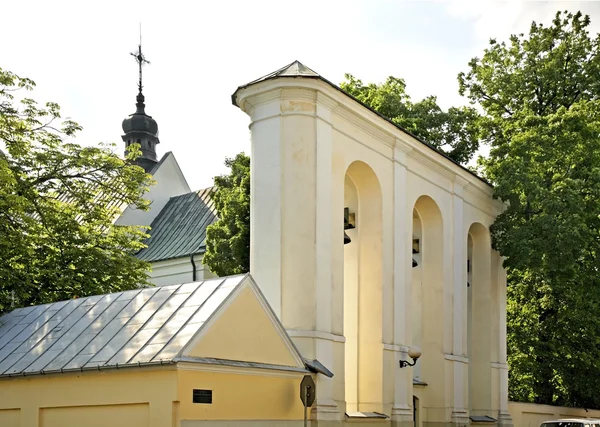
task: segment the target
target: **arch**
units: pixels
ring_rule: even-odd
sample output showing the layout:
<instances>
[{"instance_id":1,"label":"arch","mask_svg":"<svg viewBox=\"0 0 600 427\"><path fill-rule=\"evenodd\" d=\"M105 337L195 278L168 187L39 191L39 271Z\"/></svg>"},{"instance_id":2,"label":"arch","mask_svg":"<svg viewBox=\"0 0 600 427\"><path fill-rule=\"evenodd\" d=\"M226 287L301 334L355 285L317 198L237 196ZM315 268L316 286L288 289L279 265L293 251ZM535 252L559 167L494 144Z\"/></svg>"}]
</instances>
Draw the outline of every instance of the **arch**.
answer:
<instances>
[{"instance_id":1,"label":"arch","mask_svg":"<svg viewBox=\"0 0 600 427\"><path fill-rule=\"evenodd\" d=\"M383 350L382 283L383 279L382 246L383 231L382 220L382 195L380 183L373 169L367 164L361 161L355 161L348 166L345 176L344 206L356 215L356 227L346 231L351 241L344 246L344 335L346 340L345 347L345 389L347 412L382 412L383 392Z\"/></svg>"},{"instance_id":2,"label":"arch","mask_svg":"<svg viewBox=\"0 0 600 427\"><path fill-rule=\"evenodd\" d=\"M413 239L418 239L418 253L412 254L418 264L412 270L413 313L412 317L413 329L412 345L420 345L423 354L418 363L419 367L413 370L413 377L430 385L423 392L421 404L422 408L437 408L445 406L445 356L443 350L443 338L444 325L443 321L444 303L443 265L444 258L443 247L443 224L442 213L437 203L430 196L422 195L416 201L413 208Z\"/></svg>"},{"instance_id":3,"label":"arch","mask_svg":"<svg viewBox=\"0 0 600 427\"><path fill-rule=\"evenodd\" d=\"M413 408L413 426L416 427L421 427L420 405L420 399L415 395L413 395L413 400L412 404Z\"/></svg>"},{"instance_id":4,"label":"arch","mask_svg":"<svg viewBox=\"0 0 600 427\"><path fill-rule=\"evenodd\" d=\"M472 413L476 415L490 414L492 403L491 353L492 341L492 318L494 310L492 303L492 257L491 238L488 228L481 223L475 222L469 228L467 239L467 352L469 363L468 375L469 405Z\"/></svg>"}]
</instances>

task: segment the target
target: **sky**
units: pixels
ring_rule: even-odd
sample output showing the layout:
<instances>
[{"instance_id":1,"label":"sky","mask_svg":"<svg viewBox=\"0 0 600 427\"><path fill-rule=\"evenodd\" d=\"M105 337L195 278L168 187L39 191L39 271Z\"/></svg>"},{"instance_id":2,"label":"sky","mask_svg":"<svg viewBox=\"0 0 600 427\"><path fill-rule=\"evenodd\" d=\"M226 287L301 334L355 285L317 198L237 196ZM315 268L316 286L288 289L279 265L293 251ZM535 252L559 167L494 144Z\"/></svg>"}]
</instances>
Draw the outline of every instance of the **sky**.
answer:
<instances>
[{"instance_id":1,"label":"sky","mask_svg":"<svg viewBox=\"0 0 600 427\"><path fill-rule=\"evenodd\" d=\"M144 92L147 112L159 123L158 156L172 150L192 190L212 186L213 177L227 172L224 160L241 152L250 153L249 117L231 103L231 95L237 87L298 60L332 82L340 83L348 72L364 82L382 82L391 75L405 79L408 92L415 101L429 95L436 95L442 108L469 103L458 92L457 74L468 69L469 59L482 54L491 37L506 41L510 34L527 32L532 21L549 24L557 10L581 11L591 16L593 33L600 32L600 1L594 1L378 0L287 0L121 1L11 0L3 5L0 29L0 68L34 80L37 85L35 91L28 95L41 102L52 101L60 104L63 117L71 117L85 128L75 140L82 144L114 142L123 150L121 121L135 111L138 71L134 58L129 53L137 49L141 22L143 51L150 63L144 69Z\"/></svg>"}]
</instances>

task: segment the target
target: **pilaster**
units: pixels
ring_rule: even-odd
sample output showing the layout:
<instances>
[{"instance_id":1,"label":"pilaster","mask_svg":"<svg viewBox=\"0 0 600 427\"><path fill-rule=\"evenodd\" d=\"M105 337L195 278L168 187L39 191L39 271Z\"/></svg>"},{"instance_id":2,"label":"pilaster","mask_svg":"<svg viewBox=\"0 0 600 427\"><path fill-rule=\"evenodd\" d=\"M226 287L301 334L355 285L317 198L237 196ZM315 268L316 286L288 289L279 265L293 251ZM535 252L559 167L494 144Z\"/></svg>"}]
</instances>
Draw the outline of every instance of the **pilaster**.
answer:
<instances>
[{"instance_id":1,"label":"pilaster","mask_svg":"<svg viewBox=\"0 0 600 427\"><path fill-rule=\"evenodd\" d=\"M499 370L499 396L500 400L499 405L498 424L505 426L513 426L513 421L508 409L508 375L507 354L506 331L506 302L507 280L506 271L503 267L503 257L498 257L498 297L499 311L499 341L498 350L499 348L498 360L500 363Z\"/></svg>"},{"instance_id":2,"label":"pilaster","mask_svg":"<svg viewBox=\"0 0 600 427\"><path fill-rule=\"evenodd\" d=\"M453 215L453 238L452 251L454 259L453 266L453 340L452 353L456 357L452 358L453 370L453 404L451 417L453 424L462 425L469 423L469 417L467 396L468 390L468 364L466 342L467 330L467 294L466 290L467 234L468 230L464 230L464 189L469 182L457 175L454 180L452 197Z\"/></svg>"},{"instance_id":3,"label":"pilaster","mask_svg":"<svg viewBox=\"0 0 600 427\"><path fill-rule=\"evenodd\" d=\"M407 205L407 173L406 166L407 156L411 149L401 141L397 141L394 153L394 280L393 288L394 292L394 356L396 363L407 358L407 353L412 341L412 268L411 246L412 240L412 213ZM402 425L413 422L412 398L412 368L400 369L397 364L394 373L394 397L391 416L393 425Z\"/></svg>"}]
</instances>

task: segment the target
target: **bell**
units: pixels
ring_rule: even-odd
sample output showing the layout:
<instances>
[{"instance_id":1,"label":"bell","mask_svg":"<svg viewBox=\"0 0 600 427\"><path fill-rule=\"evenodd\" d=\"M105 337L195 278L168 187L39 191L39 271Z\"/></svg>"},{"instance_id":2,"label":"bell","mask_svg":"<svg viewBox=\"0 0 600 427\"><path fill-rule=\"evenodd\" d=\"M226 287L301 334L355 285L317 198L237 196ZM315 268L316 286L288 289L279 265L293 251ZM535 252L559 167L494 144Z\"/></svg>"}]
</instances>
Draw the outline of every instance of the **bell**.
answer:
<instances>
[{"instance_id":1,"label":"bell","mask_svg":"<svg viewBox=\"0 0 600 427\"><path fill-rule=\"evenodd\" d=\"M344 245L350 243L351 241L350 237L348 236L346 232L344 232Z\"/></svg>"}]
</instances>

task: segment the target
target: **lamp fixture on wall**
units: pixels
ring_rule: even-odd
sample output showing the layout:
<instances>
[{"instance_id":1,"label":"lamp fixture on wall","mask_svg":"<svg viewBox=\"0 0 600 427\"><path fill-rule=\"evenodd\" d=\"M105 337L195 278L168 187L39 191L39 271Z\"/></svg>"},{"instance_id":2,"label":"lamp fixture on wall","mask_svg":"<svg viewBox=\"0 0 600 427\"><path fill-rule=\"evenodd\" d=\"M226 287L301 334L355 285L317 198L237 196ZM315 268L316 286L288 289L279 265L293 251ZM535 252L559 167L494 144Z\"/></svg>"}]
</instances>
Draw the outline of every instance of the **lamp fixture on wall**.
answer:
<instances>
[{"instance_id":1,"label":"lamp fixture on wall","mask_svg":"<svg viewBox=\"0 0 600 427\"><path fill-rule=\"evenodd\" d=\"M408 351L408 355L413 361L412 363L406 360L400 360L399 363L399 367L402 368L410 366L414 366L416 364L422 353L419 347L413 346L415 347L411 347Z\"/></svg>"}]
</instances>

